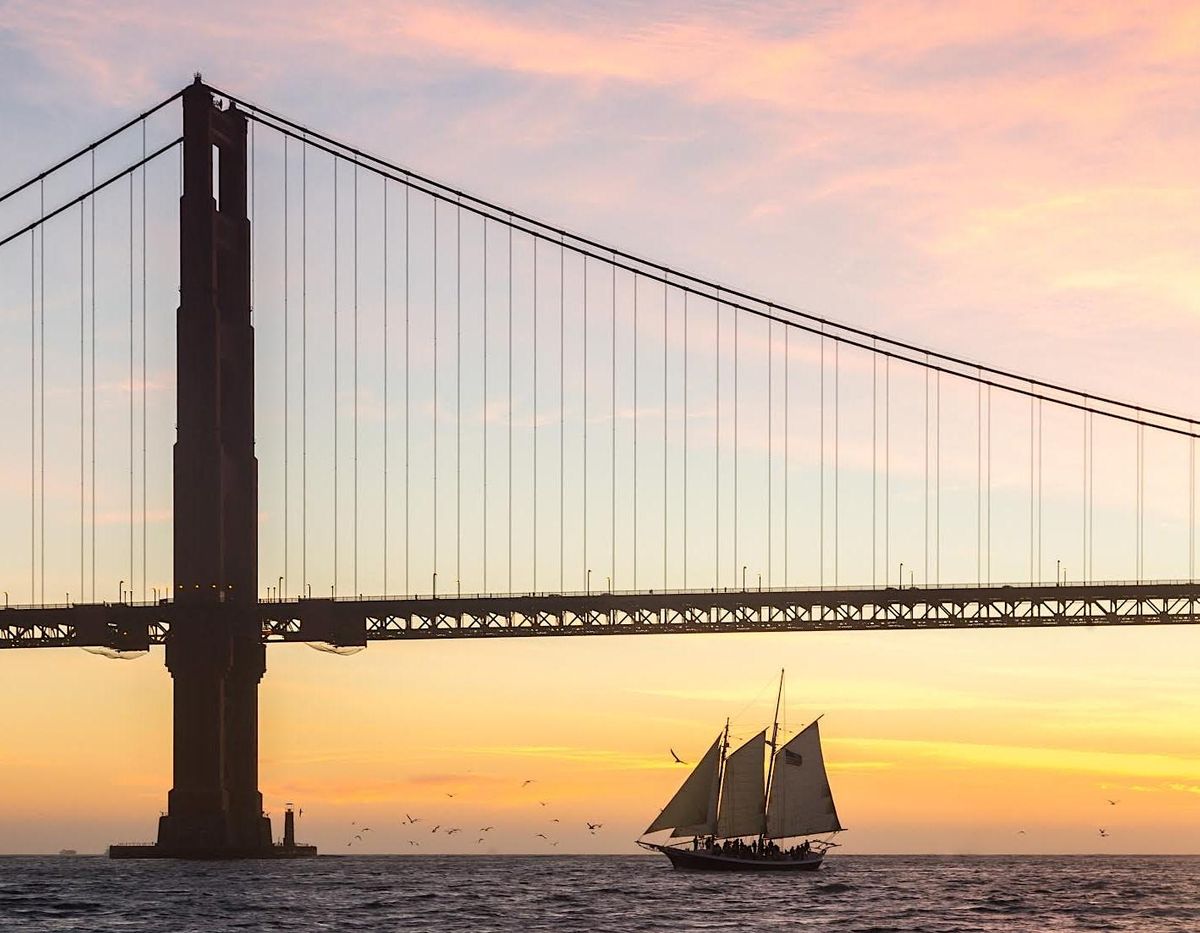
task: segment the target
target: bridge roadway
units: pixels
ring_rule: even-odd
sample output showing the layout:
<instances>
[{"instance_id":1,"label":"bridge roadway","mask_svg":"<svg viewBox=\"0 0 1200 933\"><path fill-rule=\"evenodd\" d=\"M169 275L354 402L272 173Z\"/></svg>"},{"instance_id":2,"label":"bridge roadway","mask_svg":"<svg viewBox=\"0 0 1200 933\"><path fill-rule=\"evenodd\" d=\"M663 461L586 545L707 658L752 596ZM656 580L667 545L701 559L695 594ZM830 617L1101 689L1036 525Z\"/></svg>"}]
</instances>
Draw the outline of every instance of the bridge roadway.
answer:
<instances>
[{"instance_id":1,"label":"bridge roadway","mask_svg":"<svg viewBox=\"0 0 1200 933\"><path fill-rule=\"evenodd\" d=\"M1052 585L969 586L593 592L278 600L259 602L264 642L309 642L344 647L363 646L369 641L536 636L809 631L848 631L1182 624L1200 623L1200 582L1171 581ZM189 610L166 600L156 603L116 603L0 608L0 648L89 647L138 652L167 642L173 621Z\"/></svg>"}]
</instances>

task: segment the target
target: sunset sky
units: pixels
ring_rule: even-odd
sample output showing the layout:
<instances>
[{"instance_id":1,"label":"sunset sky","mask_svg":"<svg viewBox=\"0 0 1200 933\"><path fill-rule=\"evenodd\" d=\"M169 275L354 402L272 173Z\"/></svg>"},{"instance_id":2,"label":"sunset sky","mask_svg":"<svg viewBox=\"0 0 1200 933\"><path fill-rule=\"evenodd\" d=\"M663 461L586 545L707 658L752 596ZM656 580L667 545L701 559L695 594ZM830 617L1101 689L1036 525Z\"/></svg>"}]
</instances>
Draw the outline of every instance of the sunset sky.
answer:
<instances>
[{"instance_id":1,"label":"sunset sky","mask_svg":"<svg viewBox=\"0 0 1200 933\"><path fill-rule=\"evenodd\" d=\"M0 190L6 190L192 80L191 74L428 174L567 228L790 305L993 365L1185 414L1198 411L1200 164L1200 10L1188 3L459 3L112 3L0 1ZM343 658L296 646L271 648L262 693L262 790L273 815L289 800L306 810L299 835L329 852L346 852L352 821L374 827L360 851L483 851L547 852L538 831L562 840L557 852L625 852L685 775L666 750L696 759L729 715L744 738L766 723L779 666L788 668L788 723L796 729L823 712L823 736L848 852L1193 852L1200 823L1199 634L1185 627L1116 630L648 637L386 644ZM106 843L151 838L170 783L170 681L159 650L130 662L62 650L0 653L0 699L11 711L0 744L0 852L101 851ZM1175 493L1154 491L1151 576L1182 576ZM0 276L0 319L27 328L26 251L12 286ZM399 825L405 812L464 830L450 840ZM25 587L29 568L0 547L4 588ZM0 493L20 501L26 476L0 465ZM1009 580L1025 565L1023 531L999 529L1014 551ZM264 563L276 548L278 516L264 502ZM943 576L963 577L976 553L956 549ZM147 378L170 386L170 344ZM277 442L261 418L263 462ZM496 826L482 847L473 828ZM168 432L170 407L153 411Z\"/></svg>"}]
</instances>

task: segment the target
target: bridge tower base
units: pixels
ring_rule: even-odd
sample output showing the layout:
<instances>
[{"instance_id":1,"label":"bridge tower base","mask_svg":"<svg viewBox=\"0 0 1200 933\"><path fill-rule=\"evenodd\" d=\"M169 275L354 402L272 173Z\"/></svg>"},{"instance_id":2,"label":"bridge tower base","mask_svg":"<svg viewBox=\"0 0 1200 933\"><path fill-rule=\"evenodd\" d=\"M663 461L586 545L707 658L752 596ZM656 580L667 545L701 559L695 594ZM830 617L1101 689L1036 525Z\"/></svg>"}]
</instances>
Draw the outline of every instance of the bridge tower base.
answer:
<instances>
[{"instance_id":1,"label":"bridge tower base","mask_svg":"<svg viewBox=\"0 0 1200 933\"><path fill-rule=\"evenodd\" d=\"M173 679L173 785L154 846L112 846L111 858L230 858L291 857L317 854L313 846L275 846L258 787L258 686L266 668L257 603L258 563L257 527L258 481L254 442L254 343L250 299L251 238L247 206L247 116L231 104L225 106L198 78L183 94L183 191L180 210L180 304L177 317L177 438L174 450L174 601L176 614L166 645L166 662Z\"/></svg>"}]
</instances>

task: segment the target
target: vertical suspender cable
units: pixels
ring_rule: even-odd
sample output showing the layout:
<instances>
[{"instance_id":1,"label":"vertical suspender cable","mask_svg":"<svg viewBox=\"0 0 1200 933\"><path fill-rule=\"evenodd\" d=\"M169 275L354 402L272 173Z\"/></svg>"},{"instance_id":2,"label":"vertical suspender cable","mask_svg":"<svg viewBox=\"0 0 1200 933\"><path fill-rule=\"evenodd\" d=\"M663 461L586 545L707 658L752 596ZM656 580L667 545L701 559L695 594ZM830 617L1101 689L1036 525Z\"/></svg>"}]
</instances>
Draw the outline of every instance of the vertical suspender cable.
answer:
<instances>
[{"instance_id":1,"label":"vertical suspender cable","mask_svg":"<svg viewBox=\"0 0 1200 933\"><path fill-rule=\"evenodd\" d=\"M333 423L333 581L332 593L336 596L338 579L339 525L339 495L340 489L338 481L339 452L338 437L339 415L338 392L339 306L338 271L339 263L338 237L339 229L338 194L338 160L336 155L333 160L333 337L332 345L333 365L333 391L332 395Z\"/></svg>"},{"instance_id":2,"label":"vertical suspender cable","mask_svg":"<svg viewBox=\"0 0 1200 933\"><path fill-rule=\"evenodd\" d=\"M45 407L45 379L46 365L45 342L45 222L39 226L40 243L39 254L39 406L39 461L40 515L39 545L40 551L39 602L45 604L45 558L46 546L45 523L46 504L45 491L45 446L46 430ZM130 287L131 322L130 419L131 442L130 453L131 477L130 517L131 553L131 581L133 569L132 545L133 539L133 498L132 473L133 461L132 434L133 428L132 343L133 265L132 242L132 216L133 178L130 174L131 213L130 218ZM44 180L39 184L41 200L41 216L45 217Z\"/></svg>"},{"instance_id":3,"label":"vertical suspender cable","mask_svg":"<svg viewBox=\"0 0 1200 933\"><path fill-rule=\"evenodd\" d=\"M537 325L538 321L538 253L539 239L535 236L531 236L532 258L532 346L533 358L531 367L532 385L532 488L533 492L531 508L532 526L532 549L531 590L536 593L538 547L537 546L539 489L537 480L538 454L537 438L538 420L538 369L537 365L538 355Z\"/></svg>"},{"instance_id":4,"label":"vertical suspender cable","mask_svg":"<svg viewBox=\"0 0 1200 933\"><path fill-rule=\"evenodd\" d=\"M877 456L878 436L877 415L878 403L877 372L878 356L875 350L875 339L872 343L872 445L871 458L872 468L871 472L872 482L871 501L872 519L871 542L871 586L875 586L877 582L877 489L878 485L877 466Z\"/></svg>"},{"instance_id":5,"label":"vertical suspender cable","mask_svg":"<svg viewBox=\"0 0 1200 933\"><path fill-rule=\"evenodd\" d=\"M740 499L739 476L739 342L740 313L735 308L734 315L733 369L733 456L733 537L732 541L735 585L738 571L739 531L739 509ZM744 573L742 579L744 588Z\"/></svg>"},{"instance_id":6,"label":"vertical suspender cable","mask_svg":"<svg viewBox=\"0 0 1200 933\"><path fill-rule=\"evenodd\" d=\"M992 474L992 427L991 406L992 388L989 384L987 391L987 486L986 508L987 514L986 551L987 555L986 562L986 580L990 587L992 581L991 562L992 515L991 504Z\"/></svg>"},{"instance_id":7,"label":"vertical suspender cable","mask_svg":"<svg viewBox=\"0 0 1200 933\"><path fill-rule=\"evenodd\" d=\"M359 263L358 181L359 167L356 158L354 165L353 182L353 372L353 506L354 512L352 526L353 554L353 587L352 591L355 596L361 596L358 584L358 542L359 508L358 497L359 475L359 307L358 283Z\"/></svg>"},{"instance_id":8,"label":"vertical suspender cable","mask_svg":"<svg viewBox=\"0 0 1200 933\"><path fill-rule=\"evenodd\" d=\"M507 284L508 288L507 317L507 347L508 355L507 364L508 398L507 412L508 420L507 454L508 458L507 476L508 496L507 518L508 522L508 584L507 589L509 593L513 593L513 229L510 216L508 227L508 246L507 251L508 267Z\"/></svg>"},{"instance_id":9,"label":"vertical suspender cable","mask_svg":"<svg viewBox=\"0 0 1200 933\"><path fill-rule=\"evenodd\" d=\"M147 597L147 404L147 187L145 158L147 150L146 143L146 123L142 120L142 152L143 164L141 169L142 185L142 302L142 350L141 371L142 421L141 435L142 441L142 596L143 602Z\"/></svg>"},{"instance_id":10,"label":"vertical suspender cable","mask_svg":"<svg viewBox=\"0 0 1200 933\"><path fill-rule=\"evenodd\" d=\"M940 536L941 526L940 522L941 462L941 424L940 420L941 412L941 372L938 371L935 378L935 443L936 447L935 474L935 558L934 562L935 572L935 583L940 584Z\"/></svg>"},{"instance_id":11,"label":"vertical suspender cable","mask_svg":"<svg viewBox=\"0 0 1200 933\"><path fill-rule=\"evenodd\" d=\"M582 508L582 567L587 587L590 592L590 580L588 576L588 440L589 394L588 371L588 255L582 256L582 309L583 313L582 354L583 395L582 416L582 484L581 488Z\"/></svg>"},{"instance_id":12,"label":"vertical suspender cable","mask_svg":"<svg viewBox=\"0 0 1200 933\"><path fill-rule=\"evenodd\" d=\"M884 392L885 396L884 425L885 444L884 461L885 484L884 491L884 564L885 572L884 577L885 583L890 573L890 488L891 484L890 469L890 365L891 357L887 356L885 360Z\"/></svg>"},{"instance_id":13,"label":"vertical suspender cable","mask_svg":"<svg viewBox=\"0 0 1200 933\"><path fill-rule=\"evenodd\" d=\"M818 574L819 586L823 589L825 581L824 569L825 565L825 454L826 450L825 437L825 346L824 325L822 322L819 340L819 432L818 481L819 514L818 531Z\"/></svg>"},{"instance_id":14,"label":"vertical suspender cable","mask_svg":"<svg viewBox=\"0 0 1200 933\"><path fill-rule=\"evenodd\" d=\"M84 453L85 437L84 407L85 391L85 366L84 362L85 344L85 212L83 202L80 202L80 211L79 322L79 418L80 428L79 473L80 533L79 546L80 572L79 601L86 601L85 576L85 457Z\"/></svg>"},{"instance_id":15,"label":"vertical suspender cable","mask_svg":"<svg viewBox=\"0 0 1200 933\"><path fill-rule=\"evenodd\" d=\"M436 198L431 197L433 216L433 354L432 369L433 373L432 392L433 403L432 462L432 559L432 593L436 597L436 585L438 561L438 518L439 510L438 487L438 425L439 421L438 398L438 364L439 302L438 269L439 264L438 211L439 203Z\"/></svg>"},{"instance_id":16,"label":"vertical suspender cable","mask_svg":"<svg viewBox=\"0 0 1200 933\"><path fill-rule=\"evenodd\" d=\"M790 493L790 334L791 327L784 327L784 483L783 487L784 505L783 574L783 584L786 588L790 583L789 567L790 539L790 529L789 525L790 511L789 505Z\"/></svg>"},{"instance_id":17,"label":"vertical suspender cable","mask_svg":"<svg viewBox=\"0 0 1200 933\"><path fill-rule=\"evenodd\" d=\"M129 602L133 600L134 583L136 575L135 550L135 476L134 455L135 433L135 399L136 395L134 378L135 348L134 325L135 321L134 280L134 177L132 172L129 176L129 380L129 517ZM44 357L43 359L43 379L44 377Z\"/></svg>"},{"instance_id":18,"label":"vertical suspender cable","mask_svg":"<svg viewBox=\"0 0 1200 933\"><path fill-rule=\"evenodd\" d=\"M390 593L388 586L389 509L389 367L390 363L388 285L389 258L388 245L388 178L382 179L383 199L383 266L382 272L383 350L383 540L382 587L384 596Z\"/></svg>"},{"instance_id":19,"label":"vertical suspender cable","mask_svg":"<svg viewBox=\"0 0 1200 933\"><path fill-rule=\"evenodd\" d=\"M1043 557L1043 452L1042 434L1043 414L1042 401L1039 397L1037 404L1037 420L1038 480L1037 484L1038 496L1038 504L1037 527L1038 531L1037 548L1038 561L1037 566L1037 582L1040 583L1044 564Z\"/></svg>"},{"instance_id":20,"label":"vertical suspender cable","mask_svg":"<svg viewBox=\"0 0 1200 933\"><path fill-rule=\"evenodd\" d=\"M559 442L559 532L559 590L564 591L565 561L564 553L565 535L565 335L565 247L560 233L559 251L560 255L559 282L560 289L559 314Z\"/></svg>"},{"instance_id":21,"label":"vertical suspender cable","mask_svg":"<svg viewBox=\"0 0 1200 933\"><path fill-rule=\"evenodd\" d=\"M982 585L982 382L977 380L977 521L977 540L976 545L977 567L977 585Z\"/></svg>"},{"instance_id":22,"label":"vertical suspender cable","mask_svg":"<svg viewBox=\"0 0 1200 933\"><path fill-rule=\"evenodd\" d=\"M96 602L96 399L96 280L95 276L96 262L96 214L95 209L96 199L94 193L90 199L91 240L90 245L90 291L91 295L90 346L90 419L91 423L90 444L90 535L91 578L91 601ZM91 153L91 188L95 189L95 148ZM182 196L182 168L180 174L180 193Z\"/></svg>"},{"instance_id":23,"label":"vertical suspender cable","mask_svg":"<svg viewBox=\"0 0 1200 933\"><path fill-rule=\"evenodd\" d=\"M637 505L639 480L638 467L638 433L639 413L638 409L639 399L638 393L639 329L638 277L636 273L632 276L633 294L633 386L633 437L632 451L633 455L632 522L633 533L632 540L632 555L633 559L632 574L632 586L636 591L637 585L638 563L638 509Z\"/></svg>"},{"instance_id":24,"label":"vertical suspender cable","mask_svg":"<svg viewBox=\"0 0 1200 933\"><path fill-rule=\"evenodd\" d=\"M834 346L834 480L833 565L833 575L835 588L840 582L839 570L840 542L839 536L840 526L839 494L840 490L840 361L840 341L835 341Z\"/></svg>"},{"instance_id":25,"label":"vertical suspender cable","mask_svg":"<svg viewBox=\"0 0 1200 933\"><path fill-rule=\"evenodd\" d=\"M307 178L306 160L308 147L306 142L301 145L302 169L302 188L301 225L302 229L301 282L302 289L301 300L301 444L302 450L301 475L301 595L305 595L308 581L307 566L307 363Z\"/></svg>"},{"instance_id":26,"label":"vertical suspender cable","mask_svg":"<svg viewBox=\"0 0 1200 933\"><path fill-rule=\"evenodd\" d=\"M283 139L283 229L282 243L283 257L283 392L284 399L282 423L283 437L283 542L282 591L277 595L281 600L288 589L289 553L289 518L290 506L289 483L289 316L289 254L290 250L289 233L289 138L285 135Z\"/></svg>"},{"instance_id":27,"label":"vertical suspender cable","mask_svg":"<svg viewBox=\"0 0 1200 933\"><path fill-rule=\"evenodd\" d=\"M37 428L37 363L36 258L37 234L31 230L30 235L30 441L30 594L29 601L31 605L38 602L37 577L37 460L36 456Z\"/></svg>"},{"instance_id":28,"label":"vertical suspender cable","mask_svg":"<svg viewBox=\"0 0 1200 933\"><path fill-rule=\"evenodd\" d=\"M766 524L767 536L767 581L769 589L772 582L774 525L773 496L774 477L773 470L773 429L774 425L773 412L774 392L773 353L773 318L767 317L767 353L768 357L767 380L768 384L767 429L768 440L767 459L767 520Z\"/></svg>"},{"instance_id":29,"label":"vertical suspender cable","mask_svg":"<svg viewBox=\"0 0 1200 933\"><path fill-rule=\"evenodd\" d=\"M37 461L36 455L37 427L37 352L36 269L36 256L37 234L31 230L30 235L30 447L30 593L29 601L31 605L37 603Z\"/></svg>"},{"instance_id":30,"label":"vertical suspender cable","mask_svg":"<svg viewBox=\"0 0 1200 933\"><path fill-rule=\"evenodd\" d=\"M617 487L616 426L616 335L617 331L616 322L616 267L614 255L611 267L611 298L612 302L610 346L611 352L611 374L610 378L611 394L611 439L610 443L611 459L610 486L611 501L610 506L610 518L611 522L610 541L612 552L610 590L616 578L617 571L616 566L616 491Z\"/></svg>"},{"instance_id":31,"label":"vertical suspender cable","mask_svg":"<svg viewBox=\"0 0 1200 933\"><path fill-rule=\"evenodd\" d=\"M714 586L720 586L721 500L721 430L721 358L720 345L721 323L721 303L718 291L716 298L714 334L715 386L715 428L714 441L715 511L714 560Z\"/></svg>"},{"instance_id":32,"label":"vertical suspender cable","mask_svg":"<svg viewBox=\"0 0 1200 933\"><path fill-rule=\"evenodd\" d=\"M669 462L668 449L668 285L664 279L663 290L663 484L663 581L662 585L665 590L668 585L668 468Z\"/></svg>"},{"instance_id":33,"label":"vertical suspender cable","mask_svg":"<svg viewBox=\"0 0 1200 933\"><path fill-rule=\"evenodd\" d=\"M482 245L482 329L483 333L482 366L482 406L481 410L482 430L482 487L483 499L482 522L482 559L481 592L488 592L488 468L489 464L488 431L489 414L488 409L489 386L488 375L489 342L488 335L488 219L485 215L482 221L481 241Z\"/></svg>"},{"instance_id":34,"label":"vertical suspender cable","mask_svg":"<svg viewBox=\"0 0 1200 933\"><path fill-rule=\"evenodd\" d=\"M924 469L923 492L923 533L924 555L924 585L928 585L930 581L929 574L929 490L930 484L929 451L930 442L929 389L930 372L928 368L928 354L926 354L926 365L924 371Z\"/></svg>"},{"instance_id":35,"label":"vertical suspender cable","mask_svg":"<svg viewBox=\"0 0 1200 933\"><path fill-rule=\"evenodd\" d=\"M688 484L688 461L689 457L688 438L689 401L688 397L689 385L688 375L689 361L689 293L686 289L683 293L683 409L682 432L682 551L681 584L685 590L688 586L688 511L689 507Z\"/></svg>"},{"instance_id":36,"label":"vertical suspender cable","mask_svg":"<svg viewBox=\"0 0 1200 933\"><path fill-rule=\"evenodd\" d=\"M456 283L455 312L455 339L456 361L455 365L456 387L456 415L455 419L456 433L455 466L455 521L456 525L455 544L456 592L460 593L462 576L461 567L461 481L462 463L461 459L462 415L461 403L462 387L461 293L462 271L461 202L456 204L455 221L456 248L455 257Z\"/></svg>"},{"instance_id":37,"label":"vertical suspender cable","mask_svg":"<svg viewBox=\"0 0 1200 933\"><path fill-rule=\"evenodd\" d=\"M410 186L405 185L404 220L405 230L404 298L404 400L405 408L404 431L404 556L405 563L404 578L404 592L407 596L412 594L410 575L410 502L411 494L410 471L410 429L411 417L410 394L410 249L411 232L410 221Z\"/></svg>"}]
</instances>

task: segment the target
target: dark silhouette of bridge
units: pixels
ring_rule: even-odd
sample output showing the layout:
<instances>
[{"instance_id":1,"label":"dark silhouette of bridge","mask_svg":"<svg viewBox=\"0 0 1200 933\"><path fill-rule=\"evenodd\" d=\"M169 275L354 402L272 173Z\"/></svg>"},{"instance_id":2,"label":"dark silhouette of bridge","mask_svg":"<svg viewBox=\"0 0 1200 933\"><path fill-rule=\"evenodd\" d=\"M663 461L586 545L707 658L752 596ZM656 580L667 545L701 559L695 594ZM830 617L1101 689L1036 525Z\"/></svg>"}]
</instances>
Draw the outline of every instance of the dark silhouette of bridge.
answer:
<instances>
[{"instance_id":1,"label":"dark silhouette of bridge","mask_svg":"<svg viewBox=\"0 0 1200 933\"><path fill-rule=\"evenodd\" d=\"M355 166L355 187L360 167L449 202L484 219L484 292L487 288L487 223L508 228L510 274L513 231L553 242L584 257L584 314L589 261L613 272L613 416L616 412L617 270L633 276L635 309L639 276L663 288L664 347L669 294L716 301L718 340L721 309L811 334L862 350L877 358L922 367L926 380L926 495L929 489L928 373L965 379L980 389L1015 392L1039 406L1044 402L1081 413L1086 439L1093 415L1136 426L1140 447L1143 428L1185 438L1193 450L1197 422L1010 374L799 314L551 228L433 183L204 85L198 78L182 96L183 135L117 175L0 241L0 245L31 237L53 217L182 144L182 176L177 337L177 414L173 493L173 583L169 596L135 602L132 581L116 600L54 604L37 599L36 579L31 584L31 604L0 609L0 648L87 647L136 652L163 644L174 685L174 781L155 847L124 851L128 855L235 857L286 855L273 841L258 786L258 685L266 669L265 647L272 642L308 642L350 648L381 640L697 633L1129 625L1195 623L1200 619L1200 587L1194 580L1158 582L1141 579L1142 502L1138 503L1138 579L1127 582L1040 582L1040 568L1022 585L994 585L983 578L984 548L979 546L980 579L973 585L940 585L930 577L928 527L924 579L884 586L875 567L877 520L872 515L872 585L826 586L749 586L743 564L740 586L721 585L719 569L706 586L642 589L593 588L587 567L585 589L568 591L560 564L558 591L483 593L363 597L357 593L357 549L354 596L290 598L282 583L273 598L260 598L258 462L255 451L255 336L251 321L252 245L247 156L247 128L254 122ZM666 396L669 365L663 361L663 581L668 577ZM512 279L509 283L509 580L512 572ZM1085 453L1083 568L1091 571L1090 483ZM40 540L34 521L32 563L45 573L45 493L42 485ZM721 453L716 453L716 563L722 564ZM613 427L612 562L617 565L616 431ZM821 460L821 579L825 574L825 465ZM432 545L437 580L437 451L435 438ZM559 546L563 544L563 461L559 452ZM354 536L358 546L358 462L356 421ZM769 504L766 513L769 550L779 504ZM825 455L825 376L822 368L821 457ZM1194 558L1194 502L1189 515L1189 577ZM733 564L736 577L738 504L735 486ZM532 288L536 351L537 241ZM981 483L976 544L983 539L983 491ZM533 465L536 564L537 453ZM463 540L461 500L455 510L458 541ZM631 544L636 575L638 536L635 524ZM335 489L334 576L338 568ZM785 480L783 547L788 540ZM720 367L717 363L717 411L720 418ZM66 160L33 180L43 179L71 161ZM688 552L685 491L684 561ZM461 282L461 237L455 260ZM631 509L638 516L636 480Z\"/></svg>"}]
</instances>

